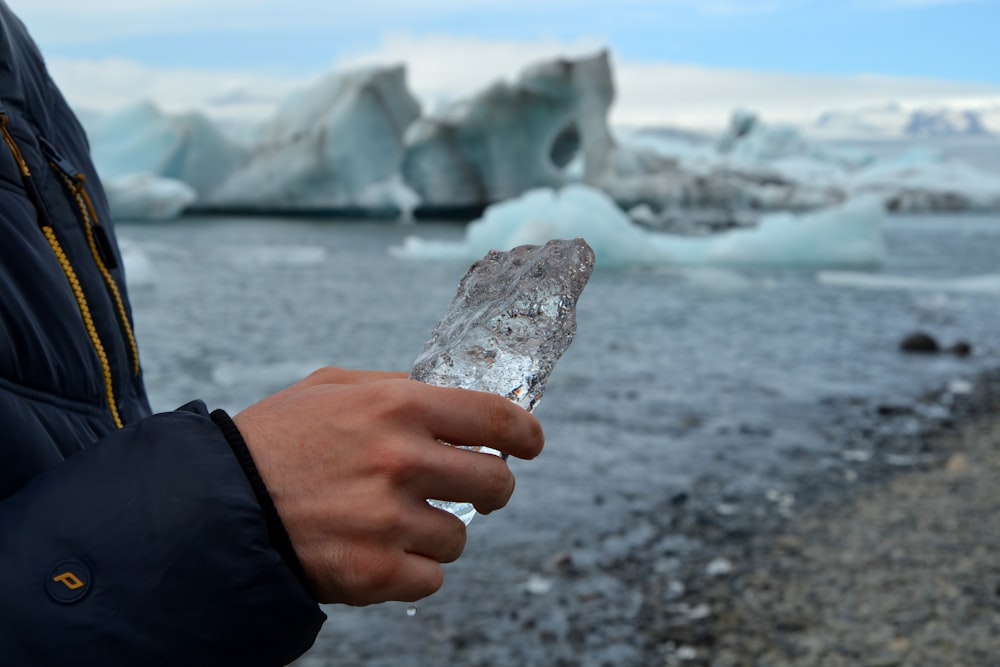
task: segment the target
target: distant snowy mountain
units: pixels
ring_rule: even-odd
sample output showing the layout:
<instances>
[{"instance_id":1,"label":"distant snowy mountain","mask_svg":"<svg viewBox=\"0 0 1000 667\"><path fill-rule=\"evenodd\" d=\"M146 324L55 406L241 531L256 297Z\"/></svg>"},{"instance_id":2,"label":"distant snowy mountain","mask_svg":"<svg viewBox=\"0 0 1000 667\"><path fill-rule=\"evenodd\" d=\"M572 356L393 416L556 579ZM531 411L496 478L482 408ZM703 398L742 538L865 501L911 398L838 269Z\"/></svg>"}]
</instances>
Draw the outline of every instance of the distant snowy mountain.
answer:
<instances>
[{"instance_id":1,"label":"distant snowy mountain","mask_svg":"<svg viewBox=\"0 0 1000 667\"><path fill-rule=\"evenodd\" d=\"M847 111L831 111L823 114L812 124L802 128L808 134L820 138L900 139L905 138L1000 136L1000 103L972 108L905 108L895 102L886 105Z\"/></svg>"}]
</instances>

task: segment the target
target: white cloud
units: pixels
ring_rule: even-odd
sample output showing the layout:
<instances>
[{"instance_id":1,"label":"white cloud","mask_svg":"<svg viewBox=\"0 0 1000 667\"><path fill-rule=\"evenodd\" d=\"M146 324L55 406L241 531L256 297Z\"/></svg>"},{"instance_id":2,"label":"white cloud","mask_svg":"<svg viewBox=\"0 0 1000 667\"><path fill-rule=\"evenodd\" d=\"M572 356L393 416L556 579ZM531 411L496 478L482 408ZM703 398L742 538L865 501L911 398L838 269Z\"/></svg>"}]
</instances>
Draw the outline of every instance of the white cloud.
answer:
<instances>
[{"instance_id":1,"label":"white cloud","mask_svg":"<svg viewBox=\"0 0 1000 667\"><path fill-rule=\"evenodd\" d=\"M982 106L1000 103L1000 87L923 79L898 78L867 75L847 76L798 75L666 64L642 64L624 63L617 69L618 103L612 113L616 123L629 125L672 124L690 127L717 127L725 123L733 108L744 107L760 112L768 119L792 122L809 122L825 111L847 109L896 102L908 107L961 105Z\"/></svg>"},{"instance_id":2,"label":"white cloud","mask_svg":"<svg viewBox=\"0 0 1000 667\"><path fill-rule=\"evenodd\" d=\"M276 103L295 90L308 84L308 79L270 76L239 71L151 68L132 61L117 59L84 61L75 59L51 58L48 62L48 69L70 103L78 109L106 111L124 107L142 101L151 101L167 111L207 110L219 115L233 116L242 114L259 117L271 111Z\"/></svg>"},{"instance_id":3,"label":"white cloud","mask_svg":"<svg viewBox=\"0 0 1000 667\"><path fill-rule=\"evenodd\" d=\"M724 126L733 108L744 107L759 111L766 119L805 122L830 109L848 109L895 101L907 106L962 104L971 105L1000 104L1000 87L931 80L870 76L821 76L785 74L662 63L615 62L612 53L618 97L611 116L615 124L632 125L670 124L708 129ZM107 109L145 98L171 110L198 108L229 115L244 113L260 116L293 90L309 83L309 79L269 76L256 72L152 68L121 60L89 61L50 59L50 69L71 102L81 107ZM555 57L592 54L604 46L599 40L530 42L397 34L385 37L375 49L353 54L336 63L340 69L377 64L407 64L409 85L428 108L468 96L498 79L513 79L528 64ZM239 105L220 105L221 99L244 101Z\"/></svg>"},{"instance_id":4,"label":"white cloud","mask_svg":"<svg viewBox=\"0 0 1000 667\"><path fill-rule=\"evenodd\" d=\"M604 48L604 44L598 39L583 39L576 42L493 40L443 35L428 35L416 36L396 34L385 36L376 50L349 55L338 62L338 68L349 68L364 65L406 63L409 85L431 109L442 103L467 96L497 80L513 80L521 70L532 63L563 56L571 57L592 54Z\"/></svg>"},{"instance_id":5,"label":"white cloud","mask_svg":"<svg viewBox=\"0 0 1000 667\"><path fill-rule=\"evenodd\" d=\"M677 124L693 127L718 127L725 124L733 108L748 106L769 118L797 122L811 120L826 110L852 108L895 101L908 106L940 105L955 101L993 103L1000 101L999 87L932 80L874 76L870 75L848 76L798 75L661 63L616 62L612 53L618 98L612 112L613 122L626 125ZM393 35L385 38L376 50L351 56L340 65L407 63L410 86L432 106L438 101L462 98L500 78L513 79L524 66L547 58L590 54L604 47L600 40L582 40L574 43L497 41L453 37Z\"/></svg>"}]
</instances>

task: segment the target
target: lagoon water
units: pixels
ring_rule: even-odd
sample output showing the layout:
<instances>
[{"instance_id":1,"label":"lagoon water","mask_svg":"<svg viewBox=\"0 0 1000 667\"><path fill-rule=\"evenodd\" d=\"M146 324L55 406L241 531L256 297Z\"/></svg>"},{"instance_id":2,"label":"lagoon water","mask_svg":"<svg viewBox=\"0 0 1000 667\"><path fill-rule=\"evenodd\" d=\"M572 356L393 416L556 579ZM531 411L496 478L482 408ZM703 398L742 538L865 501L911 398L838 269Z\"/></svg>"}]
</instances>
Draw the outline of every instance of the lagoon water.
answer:
<instances>
[{"instance_id":1,"label":"lagoon water","mask_svg":"<svg viewBox=\"0 0 1000 667\"><path fill-rule=\"evenodd\" d=\"M774 492L825 461L839 461L852 422L879 404L912 404L920 395L1000 365L1000 286L974 291L935 289L862 289L847 282L820 282L815 271L732 271L650 268L596 271L579 304L577 338L555 370L537 414L546 428L547 449L537 462L512 462L519 486L507 510L472 522L466 556L446 569L445 589L422 603L415 618L393 604L361 610L329 608L331 619L304 664L322 665L330 657L374 665L442 664L426 656L450 656L440 645L455 643L455 623L467 615L505 613L488 601L522 590L553 556L617 531L645 509L677 494L697 494L697 481L707 476L722 480L733 496ZM262 219L187 218L164 225L121 225L118 231L128 258L137 331L154 409L165 411L196 397L234 412L323 365L408 371L431 329L444 312L467 265L400 260L387 254L409 234L455 241L463 235L458 225ZM941 280L1000 273L1000 216L892 216L884 227L888 258L881 274ZM947 345L961 338L974 346L972 357L903 355L898 341L915 330L929 331Z\"/></svg>"}]
</instances>

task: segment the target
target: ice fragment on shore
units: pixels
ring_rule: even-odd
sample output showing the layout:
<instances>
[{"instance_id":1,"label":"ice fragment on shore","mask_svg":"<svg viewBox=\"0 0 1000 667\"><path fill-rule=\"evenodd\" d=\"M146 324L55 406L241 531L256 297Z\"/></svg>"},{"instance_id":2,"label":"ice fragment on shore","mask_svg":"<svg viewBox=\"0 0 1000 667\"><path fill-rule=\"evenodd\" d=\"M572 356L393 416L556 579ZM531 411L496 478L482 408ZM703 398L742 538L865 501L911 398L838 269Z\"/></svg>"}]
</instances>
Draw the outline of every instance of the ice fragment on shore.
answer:
<instances>
[{"instance_id":1,"label":"ice fragment on shore","mask_svg":"<svg viewBox=\"0 0 1000 667\"><path fill-rule=\"evenodd\" d=\"M728 559L721 557L717 557L708 563L705 570L706 574L711 577L716 577L728 575L733 571L733 564Z\"/></svg>"},{"instance_id":2,"label":"ice fragment on shore","mask_svg":"<svg viewBox=\"0 0 1000 667\"><path fill-rule=\"evenodd\" d=\"M593 270L595 254L583 239L549 241L543 246L520 246L505 252L491 251L463 277L448 312L435 328L414 364L410 378L433 385L478 390L503 396L531 412L537 404L553 367L572 341L576 330L575 310L577 301ZM433 501L434 506L449 510L468 524L475 512L471 505ZM487 448L475 448L495 453Z\"/></svg>"}]
</instances>

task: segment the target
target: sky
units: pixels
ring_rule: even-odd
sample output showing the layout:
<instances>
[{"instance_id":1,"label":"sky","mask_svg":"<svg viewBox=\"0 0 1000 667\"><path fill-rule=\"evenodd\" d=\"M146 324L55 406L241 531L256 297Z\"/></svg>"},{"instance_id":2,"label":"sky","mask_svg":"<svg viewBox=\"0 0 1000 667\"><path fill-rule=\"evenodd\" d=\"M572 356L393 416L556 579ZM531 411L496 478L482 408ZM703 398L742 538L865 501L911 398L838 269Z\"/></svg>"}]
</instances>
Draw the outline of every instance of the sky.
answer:
<instances>
[{"instance_id":1,"label":"sky","mask_svg":"<svg viewBox=\"0 0 1000 667\"><path fill-rule=\"evenodd\" d=\"M735 106L753 109L772 119L803 121L830 109L847 109L896 101L909 105L1000 105L1000 0L454 0L88 0L6 0L33 33L57 81L78 108L113 108L145 97L170 110L201 108L247 113L269 109L275 100L331 71L364 65L406 63L410 86L430 110L473 93L498 78L514 79L521 68L537 60L610 50L616 74L617 99L612 118L619 124L721 125Z\"/></svg>"}]
</instances>

